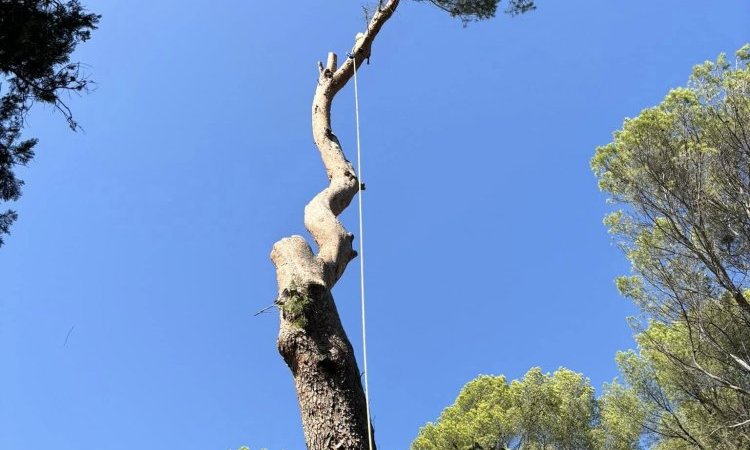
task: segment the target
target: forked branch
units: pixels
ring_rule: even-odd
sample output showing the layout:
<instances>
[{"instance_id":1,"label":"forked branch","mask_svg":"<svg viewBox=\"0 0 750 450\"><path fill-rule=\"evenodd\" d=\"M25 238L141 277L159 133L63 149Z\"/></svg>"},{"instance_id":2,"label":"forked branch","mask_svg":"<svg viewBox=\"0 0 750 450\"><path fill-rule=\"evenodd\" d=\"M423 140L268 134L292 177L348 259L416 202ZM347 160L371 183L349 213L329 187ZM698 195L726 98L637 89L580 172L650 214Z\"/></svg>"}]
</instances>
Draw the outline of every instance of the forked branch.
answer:
<instances>
[{"instance_id":1,"label":"forked branch","mask_svg":"<svg viewBox=\"0 0 750 450\"><path fill-rule=\"evenodd\" d=\"M357 255L352 247L353 235L347 232L336 217L349 205L359 188L359 181L352 165L345 157L339 141L333 132L330 118L332 103L336 93L342 89L353 75L354 65L358 67L370 57L373 42L383 25L394 13L400 0L390 0L384 4L373 15L366 30L358 35L351 51L339 68L337 64L337 56L333 53L329 54L326 64L318 63L319 76L312 107L312 128L314 141L321 155L330 182L329 186L315 196L305 208L305 225L318 246L318 251L310 261L314 267L307 268L316 272L326 288L331 289L342 275L347 265ZM277 269L284 259L291 258L297 261L309 260L310 249L298 254L299 245L290 245L289 239L302 239L296 236L278 242L274 247L272 258ZM288 252L297 249L293 254Z\"/></svg>"}]
</instances>

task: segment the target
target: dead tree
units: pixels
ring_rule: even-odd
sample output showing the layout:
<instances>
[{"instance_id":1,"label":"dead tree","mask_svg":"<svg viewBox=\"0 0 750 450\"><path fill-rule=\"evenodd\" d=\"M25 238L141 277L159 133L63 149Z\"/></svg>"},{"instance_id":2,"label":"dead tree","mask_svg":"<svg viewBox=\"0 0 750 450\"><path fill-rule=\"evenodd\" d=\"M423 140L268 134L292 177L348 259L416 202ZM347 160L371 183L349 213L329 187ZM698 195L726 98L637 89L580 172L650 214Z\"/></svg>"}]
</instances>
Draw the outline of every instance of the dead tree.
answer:
<instances>
[{"instance_id":1,"label":"dead tree","mask_svg":"<svg viewBox=\"0 0 750 450\"><path fill-rule=\"evenodd\" d=\"M305 438L309 450L364 450L369 448L366 404L358 367L352 346L342 326L331 291L357 253L352 246L354 236L346 230L337 218L347 207L360 188L360 183L352 165L346 158L331 125L331 109L334 98L353 76L354 69L369 59L373 42L384 24L391 18L399 4L399 0L379 1L364 32L357 34L353 48L339 67L336 54L329 53L326 64L318 63L319 75L312 106L312 128L315 144L320 152L330 184L307 204L304 211L305 226L317 244L318 252L314 254L306 239L297 235L282 239L273 245L271 258L276 268L278 287L277 305L281 316L278 349L293 374L301 413ZM464 21L479 20L494 16L498 1L474 0L426 0ZM534 8L532 0L510 0L506 12L512 15L523 13Z\"/></svg>"},{"instance_id":2,"label":"dead tree","mask_svg":"<svg viewBox=\"0 0 750 450\"><path fill-rule=\"evenodd\" d=\"M273 246L271 258L276 268L278 287L278 303L281 315L278 349L293 374L308 448L318 450L364 450L368 448L367 414L360 374L352 346L342 326L331 291L356 253L352 246L354 236L346 230L336 217L349 205L359 188L359 181L352 165L346 158L331 125L331 109L334 98L352 77L355 63L358 68L370 55L372 43L380 30L397 8L400 0L390 0L374 13L365 32L359 35L349 57L338 67L336 54L329 53L326 64L318 63L319 73L312 108L312 129L315 143L321 155L330 184L305 206L304 223L319 248L316 255L304 238L297 235L282 239Z\"/></svg>"}]
</instances>

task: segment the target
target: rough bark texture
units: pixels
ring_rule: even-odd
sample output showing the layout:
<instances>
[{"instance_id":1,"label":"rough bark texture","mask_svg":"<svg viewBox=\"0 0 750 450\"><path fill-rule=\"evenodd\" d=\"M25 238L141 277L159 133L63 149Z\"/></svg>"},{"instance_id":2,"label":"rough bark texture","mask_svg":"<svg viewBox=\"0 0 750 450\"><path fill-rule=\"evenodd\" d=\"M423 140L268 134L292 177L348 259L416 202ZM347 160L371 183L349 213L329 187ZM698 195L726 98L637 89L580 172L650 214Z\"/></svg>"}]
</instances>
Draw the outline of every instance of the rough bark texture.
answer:
<instances>
[{"instance_id":1,"label":"rough bark texture","mask_svg":"<svg viewBox=\"0 0 750 450\"><path fill-rule=\"evenodd\" d=\"M373 41L383 25L392 15L398 5L399 0L390 0L381 6L373 15L365 32L357 36L351 55L338 68L336 54L330 53L326 64L318 63L319 75L312 107L312 128L315 143L320 152L330 182L329 186L315 196L305 207L304 223L319 248L316 255L303 237L293 236L280 240L272 247L271 258L276 268L278 287L278 304L281 314L278 348L294 377L307 447L311 450L364 450L369 448L366 404L359 371L352 347L342 326L331 291L356 253L352 247L353 235L345 230L337 217L350 203L361 185L351 164L346 158L331 125L331 105L336 94L352 78L354 66L358 67L369 58Z\"/></svg>"}]
</instances>

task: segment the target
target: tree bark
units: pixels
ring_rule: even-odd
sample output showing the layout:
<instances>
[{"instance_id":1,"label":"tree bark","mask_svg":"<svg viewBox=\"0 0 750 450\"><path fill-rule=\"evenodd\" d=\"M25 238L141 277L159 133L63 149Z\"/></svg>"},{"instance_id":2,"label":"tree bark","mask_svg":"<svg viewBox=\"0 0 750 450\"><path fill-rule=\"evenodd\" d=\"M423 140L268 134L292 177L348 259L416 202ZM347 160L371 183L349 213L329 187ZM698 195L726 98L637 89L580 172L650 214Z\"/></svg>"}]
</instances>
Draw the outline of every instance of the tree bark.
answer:
<instances>
[{"instance_id":1,"label":"tree bark","mask_svg":"<svg viewBox=\"0 0 750 450\"><path fill-rule=\"evenodd\" d=\"M277 304L280 311L280 330L278 338L278 349L293 375L301 413L307 448L311 450L364 450L369 448L366 401L353 348L342 326L331 291L356 253L352 246L354 236L345 230L337 217L349 204L360 188L360 182L351 164L346 158L331 125L331 108L334 97L352 77L354 68L369 58L372 44L382 26L392 16L400 0L388 0L374 13L364 33L359 34L349 57L337 68L337 56L330 52L325 66L318 62L319 76L312 107L312 130L315 143L321 155L330 184L305 206L304 223L319 248L316 255L304 238L296 235L281 240L274 244L271 255L276 271L278 286Z\"/></svg>"}]
</instances>

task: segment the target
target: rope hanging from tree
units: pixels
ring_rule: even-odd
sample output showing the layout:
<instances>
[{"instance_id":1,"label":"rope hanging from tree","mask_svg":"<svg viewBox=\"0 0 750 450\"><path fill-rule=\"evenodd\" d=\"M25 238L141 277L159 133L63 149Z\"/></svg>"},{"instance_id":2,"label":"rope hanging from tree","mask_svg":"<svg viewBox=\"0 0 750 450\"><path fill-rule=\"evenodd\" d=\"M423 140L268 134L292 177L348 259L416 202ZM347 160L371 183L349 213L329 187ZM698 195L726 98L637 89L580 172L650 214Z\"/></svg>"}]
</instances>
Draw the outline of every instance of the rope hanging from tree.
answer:
<instances>
[{"instance_id":1,"label":"rope hanging from tree","mask_svg":"<svg viewBox=\"0 0 750 450\"><path fill-rule=\"evenodd\" d=\"M357 156L358 196L359 245L361 309L362 323L363 368L364 389L366 408L369 450L373 450L371 417L370 412L368 377L367 348L366 341L366 319L365 296L364 259L363 218L363 210L362 193L364 184L362 182L360 133L359 116L358 87L356 59L352 65L353 69L355 109L356 142ZM353 54L348 56L353 59Z\"/></svg>"}]
</instances>

